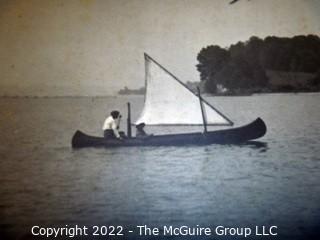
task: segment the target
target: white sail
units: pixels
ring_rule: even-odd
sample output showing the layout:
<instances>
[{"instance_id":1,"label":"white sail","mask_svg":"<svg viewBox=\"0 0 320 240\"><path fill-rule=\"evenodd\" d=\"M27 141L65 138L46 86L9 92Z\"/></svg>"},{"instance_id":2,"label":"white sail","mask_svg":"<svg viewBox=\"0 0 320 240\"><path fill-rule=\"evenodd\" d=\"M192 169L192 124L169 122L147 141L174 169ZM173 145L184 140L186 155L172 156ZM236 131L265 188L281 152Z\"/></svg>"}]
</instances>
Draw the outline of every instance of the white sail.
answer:
<instances>
[{"instance_id":1,"label":"white sail","mask_svg":"<svg viewBox=\"0 0 320 240\"><path fill-rule=\"evenodd\" d=\"M202 125L203 121L199 99L194 93L190 90L179 80L159 64L147 55L145 53L146 83L146 90L144 108L140 116L134 124L138 124L143 122L148 125ZM208 125L232 125L232 122L205 101L202 101L203 106L206 117L206 121Z\"/></svg>"}]
</instances>

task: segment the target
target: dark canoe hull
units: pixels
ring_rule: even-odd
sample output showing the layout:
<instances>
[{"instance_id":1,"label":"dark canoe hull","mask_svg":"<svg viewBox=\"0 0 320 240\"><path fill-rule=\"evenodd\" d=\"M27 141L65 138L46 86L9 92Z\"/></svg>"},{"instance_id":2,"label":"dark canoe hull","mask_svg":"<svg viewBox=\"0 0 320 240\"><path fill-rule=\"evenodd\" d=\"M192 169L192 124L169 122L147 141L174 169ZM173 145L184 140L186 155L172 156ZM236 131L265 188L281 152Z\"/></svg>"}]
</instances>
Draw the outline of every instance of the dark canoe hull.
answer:
<instances>
[{"instance_id":1,"label":"dark canoe hull","mask_svg":"<svg viewBox=\"0 0 320 240\"><path fill-rule=\"evenodd\" d=\"M78 130L74 135L72 139L72 148L95 147L107 147L144 146L170 146L193 145L223 144L239 144L262 137L266 132L266 126L262 119L258 118L250 124L241 127L207 132L206 134L200 133L171 134L169 135L158 135L145 138L133 138L121 140L107 140L102 137L96 137L87 135Z\"/></svg>"}]
</instances>

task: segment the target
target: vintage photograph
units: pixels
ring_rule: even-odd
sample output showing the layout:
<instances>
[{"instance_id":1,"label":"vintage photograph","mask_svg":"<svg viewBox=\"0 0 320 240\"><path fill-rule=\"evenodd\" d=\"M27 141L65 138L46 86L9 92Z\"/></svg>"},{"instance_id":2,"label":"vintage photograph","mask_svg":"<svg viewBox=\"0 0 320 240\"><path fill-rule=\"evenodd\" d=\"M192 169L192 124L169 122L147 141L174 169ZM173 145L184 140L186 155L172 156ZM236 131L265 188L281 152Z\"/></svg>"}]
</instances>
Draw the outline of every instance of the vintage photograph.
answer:
<instances>
[{"instance_id":1,"label":"vintage photograph","mask_svg":"<svg viewBox=\"0 0 320 240\"><path fill-rule=\"evenodd\" d=\"M285 240L320 239L320 1L312 0L69 0L0 0L0 240L53 239L194 239L234 239Z\"/></svg>"}]
</instances>

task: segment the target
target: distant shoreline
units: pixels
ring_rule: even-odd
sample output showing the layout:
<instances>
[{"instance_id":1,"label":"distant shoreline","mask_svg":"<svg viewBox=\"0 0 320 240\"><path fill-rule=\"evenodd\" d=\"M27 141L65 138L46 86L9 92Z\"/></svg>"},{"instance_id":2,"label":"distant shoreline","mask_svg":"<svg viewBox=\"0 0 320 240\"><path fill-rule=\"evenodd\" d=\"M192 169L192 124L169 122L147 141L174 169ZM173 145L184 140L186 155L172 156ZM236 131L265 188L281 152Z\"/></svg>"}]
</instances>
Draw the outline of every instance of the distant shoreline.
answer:
<instances>
[{"instance_id":1,"label":"distant shoreline","mask_svg":"<svg viewBox=\"0 0 320 240\"><path fill-rule=\"evenodd\" d=\"M32 99L45 98L49 99L50 98L98 98L115 97L119 97L116 95L107 95L91 96L85 96L87 95L79 96L71 96L68 95L64 96L0 96L0 98L19 98Z\"/></svg>"},{"instance_id":2,"label":"distant shoreline","mask_svg":"<svg viewBox=\"0 0 320 240\"><path fill-rule=\"evenodd\" d=\"M118 93L118 95L144 95L146 90L145 87L142 87L138 89L129 89L128 87L124 87L124 88L119 90Z\"/></svg>"},{"instance_id":3,"label":"distant shoreline","mask_svg":"<svg viewBox=\"0 0 320 240\"><path fill-rule=\"evenodd\" d=\"M49 99L68 98L103 98L112 97L131 96L142 96L138 94L120 94L122 95L118 95L92 96L0 96L1 99L7 98L10 99ZM280 94L295 94L316 93L320 93L320 91L303 91L295 92L291 91L293 92L260 92L254 93L256 92L251 93L237 94L219 94L203 93L204 96L211 97L246 97L256 95Z\"/></svg>"},{"instance_id":4,"label":"distant shoreline","mask_svg":"<svg viewBox=\"0 0 320 240\"><path fill-rule=\"evenodd\" d=\"M314 90L309 90L291 91L274 91L270 90L270 91L256 91L249 92L251 91L246 92L232 93L226 92L228 93L204 93L204 95L211 96L248 96L257 95L264 94L262 95L269 94L293 94L310 93L319 93L320 91Z\"/></svg>"}]
</instances>

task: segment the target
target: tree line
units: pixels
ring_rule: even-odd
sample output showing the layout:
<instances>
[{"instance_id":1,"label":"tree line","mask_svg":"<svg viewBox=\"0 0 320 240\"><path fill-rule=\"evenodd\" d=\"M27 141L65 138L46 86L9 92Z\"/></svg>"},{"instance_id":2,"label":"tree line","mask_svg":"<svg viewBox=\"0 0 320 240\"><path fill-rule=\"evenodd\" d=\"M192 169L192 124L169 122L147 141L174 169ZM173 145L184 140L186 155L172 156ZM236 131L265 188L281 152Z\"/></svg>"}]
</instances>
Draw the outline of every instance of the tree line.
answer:
<instances>
[{"instance_id":1,"label":"tree line","mask_svg":"<svg viewBox=\"0 0 320 240\"><path fill-rule=\"evenodd\" d=\"M230 91L242 91L261 92L270 90L269 78L267 72L269 70L287 72L312 73L314 77L307 82L305 89L320 91L320 38L315 35L300 36L290 38L269 36L263 39L253 36L247 41L234 44L227 48L222 48L217 45L211 45L201 49L197 57L198 62L197 68L200 73L200 78L204 83L204 87L207 92L216 93L219 86L227 89ZM292 89L296 91L300 89Z\"/></svg>"}]
</instances>

